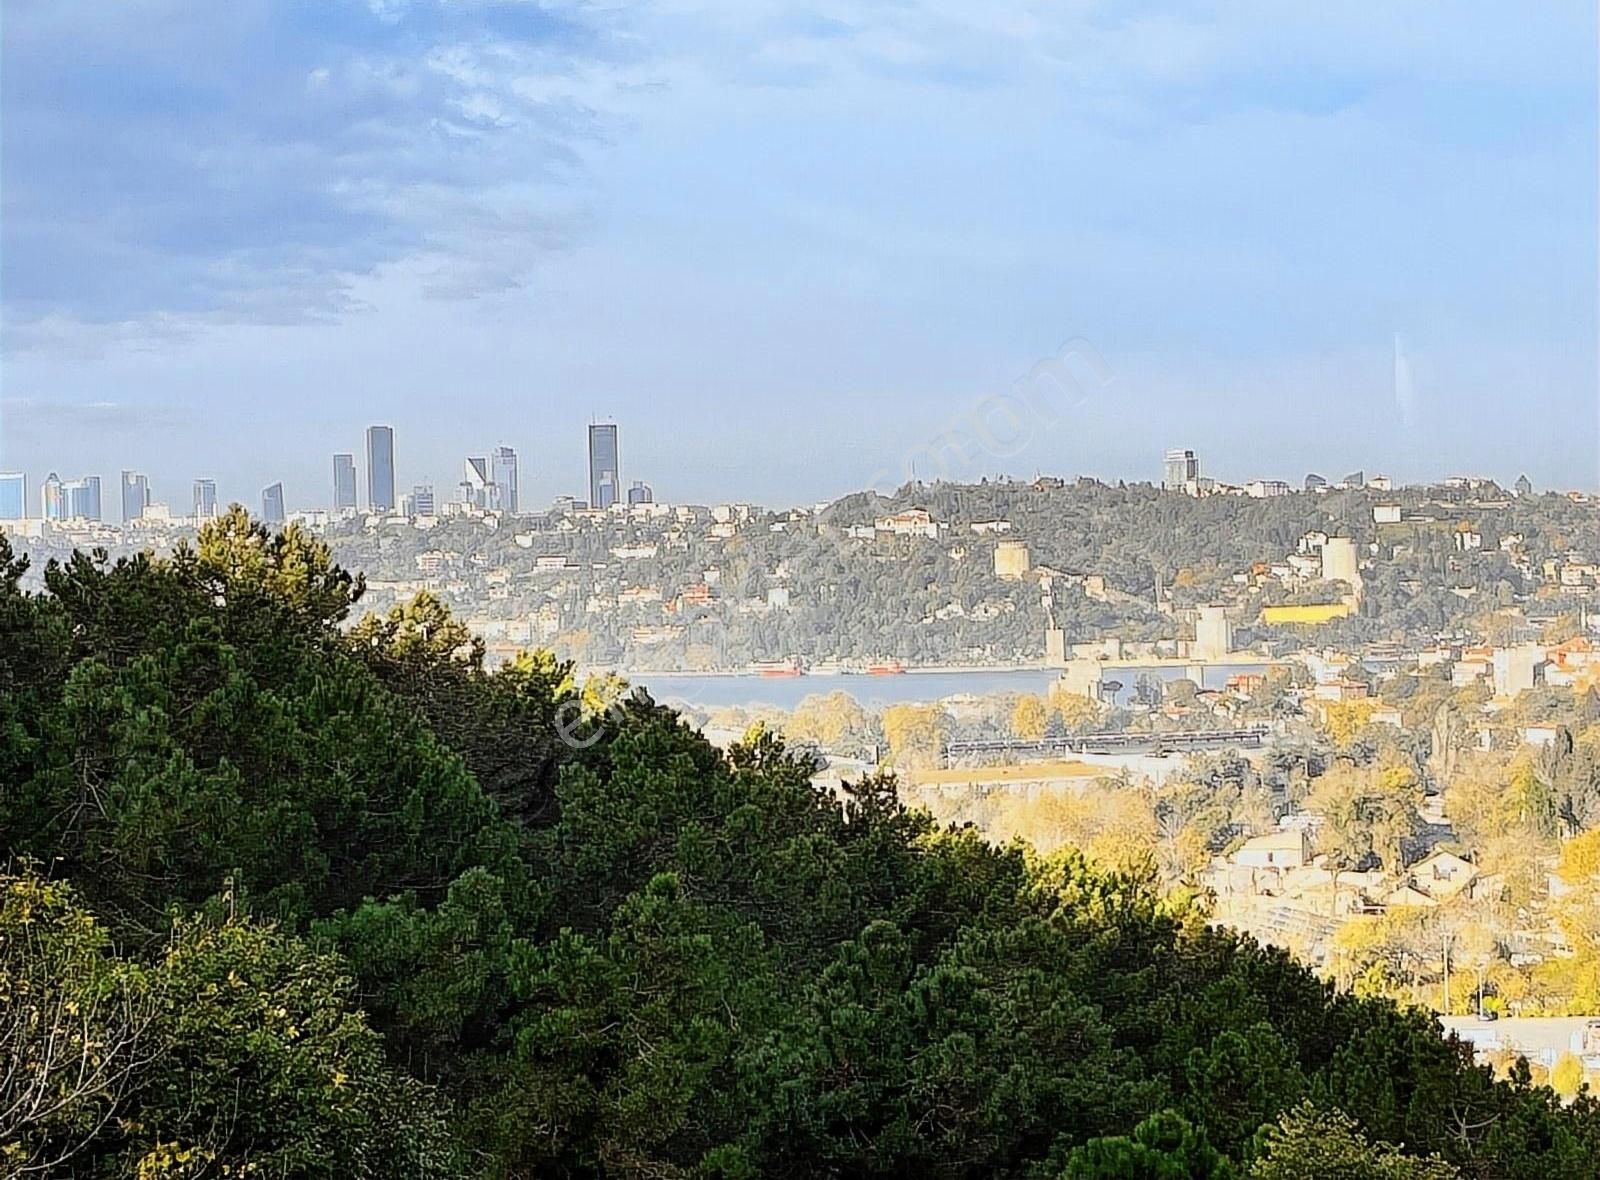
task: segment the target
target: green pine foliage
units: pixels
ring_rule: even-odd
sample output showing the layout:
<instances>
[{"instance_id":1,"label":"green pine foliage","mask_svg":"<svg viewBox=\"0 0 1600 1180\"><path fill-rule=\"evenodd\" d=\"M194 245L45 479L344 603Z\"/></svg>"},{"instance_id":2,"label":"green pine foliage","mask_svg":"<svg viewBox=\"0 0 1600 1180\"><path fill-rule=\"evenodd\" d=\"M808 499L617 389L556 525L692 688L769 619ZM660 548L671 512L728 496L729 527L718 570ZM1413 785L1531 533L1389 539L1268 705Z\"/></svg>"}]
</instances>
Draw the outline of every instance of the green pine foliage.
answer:
<instances>
[{"instance_id":1,"label":"green pine foliage","mask_svg":"<svg viewBox=\"0 0 1600 1180\"><path fill-rule=\"evenodd\" d=\"M23 590L24 567L0 538L0 841L9 857L0 934L0 1072L18 1092L0 1091L0 1175L324 1177L1008 1177L1455 1176L1486 1179L1600 1175L1600 1108L1519 1082L1497 1082L1422 1014L1336 994L1285 955L1213 930L1144 874L1093 870L1081 856L996 847L901 807L891 779L868 777L841 799L811 787L812 764L763 730L723 753L638 689L620 700L543 655L498 670L435 600L352 623L362 587L305 533L270 534L235 511L169 558L81 556L46 571L41 593ZM101 1061L69 1079L62 1053L76 1045Z\"/></svg>"}]
</instances>

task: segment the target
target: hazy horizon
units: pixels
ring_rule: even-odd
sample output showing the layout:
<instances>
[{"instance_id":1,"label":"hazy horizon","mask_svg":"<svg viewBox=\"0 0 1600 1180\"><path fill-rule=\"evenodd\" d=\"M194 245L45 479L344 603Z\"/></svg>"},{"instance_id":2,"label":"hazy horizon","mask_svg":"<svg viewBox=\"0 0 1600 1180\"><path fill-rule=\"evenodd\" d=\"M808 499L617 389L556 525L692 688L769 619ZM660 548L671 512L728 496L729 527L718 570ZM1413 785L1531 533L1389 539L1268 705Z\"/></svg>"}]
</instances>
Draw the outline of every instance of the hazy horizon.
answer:
<instances>
[{"instance_id":1,"label":"hazy horizon","mask_svg":"<svg viewBox=\"0 0 1600 1180\"><path fill-rule=\"evenodd\" d=\"M282 480L291 511L328 502L333 452L361 453L367 423L394 424L400 490L427 479L448 499L466 455L515 446L528 507L585 489L584 424L599 416L621 424L622 485L644 479L664 501L799 504L894 485L998 396L1024 396L1045 408L1002 446L918 475L1055 474L1157 480L1164 448L1194 447L1209 473L1231 481L1382 471L1406 483L1463 472L1594 491L1600 466L1596 315L1596 30L1593 6L1561 2L1527 15L1489 4L1357 5L1317 14L1240 3L1196 12L1109 2L1058 12L1015 0L973 9L941 2L829 5L824 16L778 2L622 5L346 0L306 7L251 0L204 10L146 0L105 9L7 1L0 64L0 309L5 321L0 467L28 472L32 512L44 474L101 474L110 518L118 470L148 472L156 495L182 510L198 476L254 508L263 485ZM1016 385L1067 342L1072 378Z\"/></svg>"}]
</instances>

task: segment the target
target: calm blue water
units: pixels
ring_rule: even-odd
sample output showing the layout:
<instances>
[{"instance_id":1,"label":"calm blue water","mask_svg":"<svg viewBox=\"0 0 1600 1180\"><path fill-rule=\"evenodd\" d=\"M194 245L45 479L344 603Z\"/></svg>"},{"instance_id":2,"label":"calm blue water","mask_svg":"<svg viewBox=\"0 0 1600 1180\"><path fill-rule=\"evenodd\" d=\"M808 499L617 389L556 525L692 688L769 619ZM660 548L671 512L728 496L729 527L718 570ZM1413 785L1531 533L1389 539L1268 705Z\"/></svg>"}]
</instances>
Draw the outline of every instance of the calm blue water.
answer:
<instances>
[{"instance_id":1,"label":"calm blue water","mask_svg":"<svg viewBox=\"0 0 1600 1180\"><path fill-rule=\"evenodd\" d=\"M655 699L664 703L680 702L704 708L769 705L791 711L804 697L843 690L869 709L895 704L931 702L959 694L1044 693L1058 680L1057 670L1036 668L1007 671L912 673L894 676L838 675L772 679L749 675L708 676L637 673L626 678L632 683L646 687ZM1115 679L1123 686L1116 696L1117 704L1128 704L1142 675L1169 682L1183 677L1184 669L1174 666L1123 667L1105 672L1107 679ZM1263 663L1233 663L1207 666L1202 676L1204 689L1221 689L1233 675L1263 673L1270 665Z\"/></svg>"},{"instance_id":2,"label":"calm blue water","mask_svg":"<svg viewBox=\"0 0 1600 1180\"><path fill-rule=\"evenodd\" d=\"M1044 693L1059 674L1047 668L1002 672L910 673L892 676L840 675L771 679L748 675L702 676L637 673L627 679L648 689L653 697L662 703L683 702L704 708L745 707L761 704L792 710L805 696L845 691L865 707L881 707L898 703L931 702L956 694Z\"/></svg>"}]
</instances>

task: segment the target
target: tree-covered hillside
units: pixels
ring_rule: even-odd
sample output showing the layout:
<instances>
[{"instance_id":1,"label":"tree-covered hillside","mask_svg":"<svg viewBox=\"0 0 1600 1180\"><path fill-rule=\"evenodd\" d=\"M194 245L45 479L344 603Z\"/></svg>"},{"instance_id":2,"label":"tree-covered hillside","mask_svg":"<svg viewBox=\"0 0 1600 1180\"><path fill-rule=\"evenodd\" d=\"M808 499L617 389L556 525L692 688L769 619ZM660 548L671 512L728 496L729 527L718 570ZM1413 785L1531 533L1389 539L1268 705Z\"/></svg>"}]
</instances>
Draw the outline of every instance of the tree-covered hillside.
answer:
<instances>
[{"instance_id":1,"label":"tree-covered hillside","mask_svg":"<svg viewBox=\"0 0 1600 1180\"><path fill-rule=\"evenodd\" d=\"M169 559L75 560L47 571L41 594L21 590L22 565L0 539L0 837L11 860L0 883L0 1175L99 1177L1039 1177L1542 1177L1600 1175L1600 1108L1521 1083L1497 1083L1423 1014L1338 995L1283 955L1207 929L1189 903L1160 897L1140 873L1098 874L1079 857L996 848L901 808L890 780L866 779L842 802L811 787L812 766L761 731L724 755L643 693L574 684L569 666L534 656L491 674L463 628L432 600L347 627L363 586L298 530L274 536L235 511Z\"/></svg>"}]
</instances>

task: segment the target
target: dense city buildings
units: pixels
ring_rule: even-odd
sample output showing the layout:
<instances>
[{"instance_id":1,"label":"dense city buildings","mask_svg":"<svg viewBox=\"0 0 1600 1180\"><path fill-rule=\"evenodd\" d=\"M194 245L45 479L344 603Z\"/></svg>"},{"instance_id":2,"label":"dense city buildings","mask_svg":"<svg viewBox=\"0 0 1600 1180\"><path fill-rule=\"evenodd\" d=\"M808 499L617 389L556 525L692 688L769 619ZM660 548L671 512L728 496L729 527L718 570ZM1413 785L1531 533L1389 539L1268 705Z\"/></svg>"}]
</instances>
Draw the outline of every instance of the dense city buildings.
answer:
<instances>
[{"instance_id":1,"label":"dense city buildings","mask_svg":"<svg viewBox=\"0 0 1600 1180\"><path fill-rule=\"evenodd\" d=\"M358 508L356 467L353 454L349 453L336 453L333 457L333 499L332 508L335 513L353 512Z\"/></svg>"},{"instance_id":2,"label":"dense city buildings","mask_svg":"<svg viewBox=\"0 0 1600 1180\"><path fill-rule=\"evenodd\" d=\"M14 472L0 472L0 520L19 520L28 517L27 494L27 478L24 473Z\"/></svg>"},{"instance_id":3,"label":"dense city buildings","mask_svg":"<svg viewBox=\"0 0 1600 1180\"><path fill-rule=\"evenodd\" d=\"M618 427L613 423L590 424L588 431L590 494L590 506L599 510L608 509L618 501L620 472Z\"/></svg>"},{"instance_id":4,"label":"dense city buildings","mask_svg":"<svg viewBox=\"0 0 1600 1180\"><path fill-rule=\"evenodd\" d=\"M376 513L391 513L396 507L395 451L393 430L390 426L375 425L368 428L366 435L366 450L369 511Z\"/></svg>"},{"instance_id":5,"label":"dense city buildings","mask_svg":"<svg viewBox=\"0 0 1600 1180\"><path fill-rule=\"evenodd\" d=\"M217 492L215 480L210 479L196 479L193 488L193 515L197 522L213 519L217 514Z\"/></svg>"},{"instance_id":6,"label":"dense city buildings","mask_svg":"<svg viewBox=\"0 0 1600 1180\"><path fill-rule=\"evenodd\" d=\"M141 519L150 503L150 493L148 479L144 474L124 469L121 473L121 518L125 524Z\"/></svg>"},{"instance_id":7,"label":"dense city buildings","mask_svg":"<svg viewBox=\"0 0 1600 1180\"><path fill-rule=\"evenodd\" d=\"M282 525L286 519L283 484L277 481L262 490L262 520L269 525Z\"/></svg>"}]
</instances>

